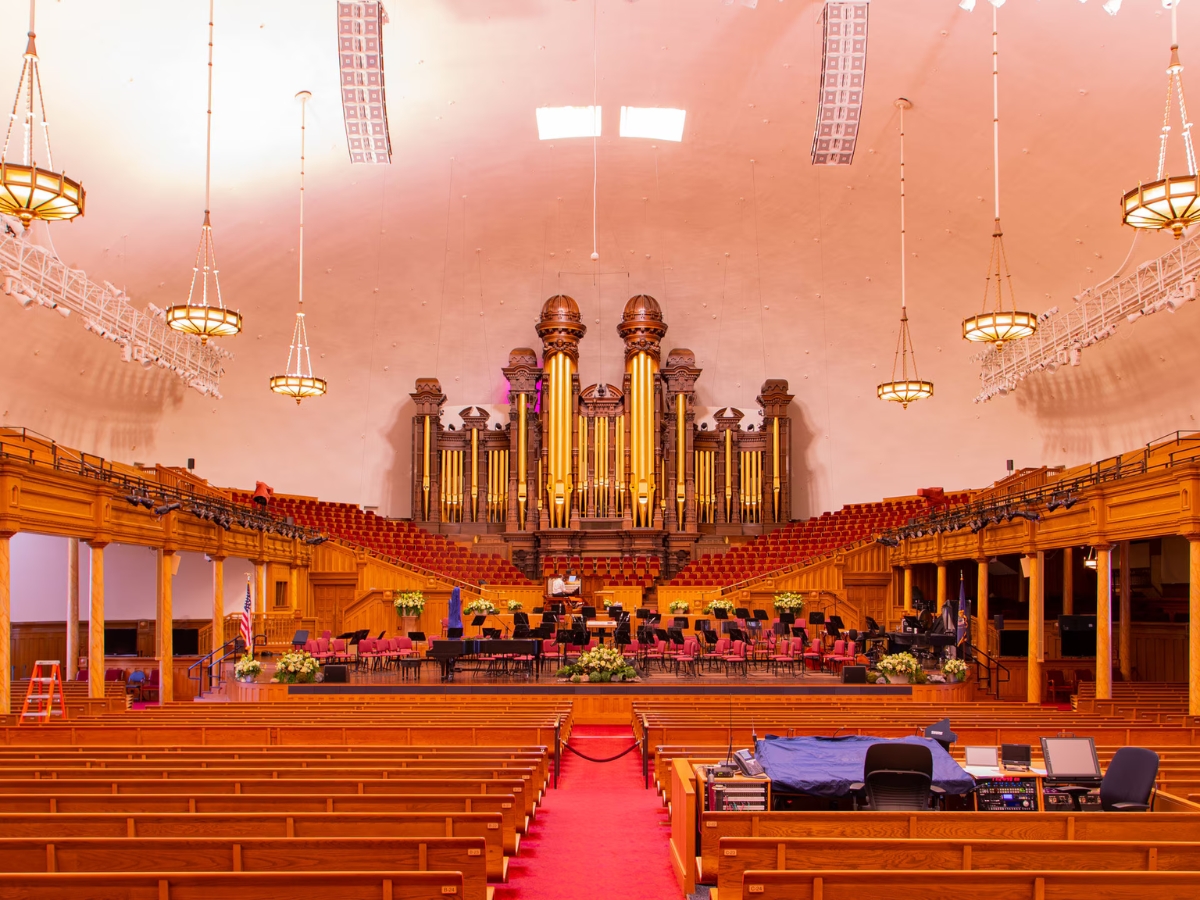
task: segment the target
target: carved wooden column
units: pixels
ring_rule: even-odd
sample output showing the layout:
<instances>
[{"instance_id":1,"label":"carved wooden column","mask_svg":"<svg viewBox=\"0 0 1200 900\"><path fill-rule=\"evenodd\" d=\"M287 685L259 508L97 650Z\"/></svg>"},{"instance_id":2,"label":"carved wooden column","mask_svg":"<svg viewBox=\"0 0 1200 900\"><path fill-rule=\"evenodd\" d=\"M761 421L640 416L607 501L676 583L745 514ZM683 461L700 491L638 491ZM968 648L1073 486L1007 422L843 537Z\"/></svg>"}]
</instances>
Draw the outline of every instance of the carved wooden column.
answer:
<instances>
[{"instance_id":1,"label":"carved wooden column","mask_svg":"<svg viewBox=\"0 0 1200 900\"><path fill-rule=\"evenodd\" d=\"M1044 553L1039 552L1026 554L1029 572L1028 617L1027 702L1040 704L1042 700L1042 673L1044 630Z\"/></svg>"},{"instance_id":2,"label":"carved wooden column","mask_svg":"<svg viewBox=\"0 0 1200 900\"><path fill-rule=\"evenodd\" d=\"M156 655L159 667L160 689L159 696L161 705L173 701L173 568L177 558L174 549L165 548L157 550L158 594L158 614L156 618L156 638L157 650Z\"/></svg>"},{"instance_id":3,"label":"carved wooden column","mask_svg":"<svg viewBox=\"0 0 1200 900\"><path fill-rule=\"evenodd\" d=\"M770 513L770 521L776 525L786 524L791 518L790 452L791 440L791 421L787 411L794 396L788 393L788 381L781 379L768 379L763 383L757 400L763 410L763 427L768 433L767 447L764 456L768 462L764 466L764 495L771 498L765 505L764 513ZM763 521L769 521L764 514Z\"/></svg>"},{"instance_id":4,"label":"carved wooden column","mask_svg":"<svg viewBox=\"0 0 1200 900\"><path fill-rule=\"evenodd\" d=\"M508 475L509 487L505 532L537 531L537 515L530 512L536 509L537 486L537 465L539 441L534 439L541 432L536 428L537 418L535 413L538 383L543 371L537 366L537 354L532 348L515 348L510 352L508 366L501 370L508 382L510 466Z\"/></svg>"},{"instance_id":5,"label":"carved wooden column","mask_svg":"<svg viewBox=\"0 0 1200 900\"><path fill-rule=\"evenodd\" d=\"M543 376L541 428L545 447L542 478L537 490L545 495L547 518L545 527L564 528L571 527L573 515L577 513L576 492L573 474L575 470L576 398L579 389L577 373L579 354L578 346L586 331L578 305L574 299L565 295L555 295L544 302L537 326L537 332L543 343Z\"/></svg>"},{"instance_id":6,"label":"carved wooden column","mask_svg":"<svg viewBox=\"0 0 1200 900\"><path fill-rule=\"evenodd\" d=\"M1097 598L1096 649L1096 673L1095 690L1096 698L1107 700L1112 698L1112 607L1111 584L1111 546L1106 544L1096 544Z\"/></svg>"},{"instance_id":7,"label":"carved wooden column","mask_svg":"<svg viewBox=\"0 0 1200 900\"><path fill-rule=\"evenodd\" d=\"M658 482L661 451L662 394L659 367L661 341L667 331L660 305L649 295L639 294L631 298L625 305L617 330L624 343L627 379L625 407L630 421L630 463L628 479L634 527L662 527L661 503L665 500L664 485Z\"/></svg>"},{"instance_id":8,"label":"carved wooden column","mask_svg":"<svg viewBox=\"0 0 1200 900\"><path fill-rule=\"evenodd\" d=\"M937 562L936 599L936 610L940 614L946 605L948 588L947 565L944 561ZM942 535L938 535L939 541Z\"/></svg>"},{"instance_id":9,"label":"carved wooden column","mask_svg":"<svg viewBox=\"0 0 1200 900\"><path fill-rule=\"evenodd\" d=\"M905 613L910 614L913 612L913 576L911 564L903 566L903 601Z\"/></svg>"},{"instance_id":10,"label":"carved wooden column","mask_svg":"<svg viewBox=\"0 0 1200 900\"><path fill-rule=\"evenodd\" d=\"M695 385L703 370L695 367L695 353L686 349L674 349L669 352L662 373L666 403L664 413L667 434L666 449L667 470L670 474L668 496L668 527L677 531L697 532L696 511L694 451L695 411Z\"/></svg>"},{"instance_id":11,"label":"carved wooden column","mask_svg":"<svg viewBox=\"0 0 1200 900\"><path fill-rule=\"evenodd\" d=\"M90 576L91 574L88 644L88 681L90 698L103 698L105 689L104 679L105 673L104 636L105 606L104 553L107 542L90 542Z\"/></svg>"},{"instance_id":12,"label":"carved wooden column","mask_svg":"<svg viewBox=\"0 0 1200 900\"><path fill-rule=\"evenodd\" d=\"M418 378L415 384L416 390L410 394L416 407L413 423L413 469L412 520L426 524L439 522L439 466L438 439L441 429L440 414L447 397L442 392L437 378Z\"/></svg>"},{"instance_id":13,"label":"carved wooden column","mask_svg":"<svg viewBox=\"0 0 1200 900\"><path fill-rule=\"evenodd\" d=\"M979 620L980 635L979 637L981 649L990 652L987 642L989 613L988 582L988 559L984 557L976 560L977 566L977 583L976 616Z\"/></svg>"},{"instance_id":14,"label":"carved wooden column","mask_svg":"<svg viewBox=\"0 0 1200 900\"><path fill-rule=\"evenodd\" d=\"M218 652L225 642L223 634L225 613L224 608L224 569L225 557L215 556L211 558L213 578L212 617L212 637L210 651Z\"/></svg>"}]
</instances>

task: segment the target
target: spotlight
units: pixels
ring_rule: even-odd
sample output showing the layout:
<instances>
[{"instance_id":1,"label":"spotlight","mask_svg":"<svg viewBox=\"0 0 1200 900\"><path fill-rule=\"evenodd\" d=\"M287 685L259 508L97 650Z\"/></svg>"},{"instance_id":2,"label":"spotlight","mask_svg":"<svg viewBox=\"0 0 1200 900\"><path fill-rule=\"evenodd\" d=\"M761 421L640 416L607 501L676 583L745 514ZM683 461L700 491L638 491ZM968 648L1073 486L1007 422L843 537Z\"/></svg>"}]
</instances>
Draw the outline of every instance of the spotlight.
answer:
<instances>
[{"instance_id":1,"label":"spotlight","mask_svg":"<svg viewBox=\"0 0 1200 900\"><path fill-rule=\"evenodd\" d=\"M125 496L126 501L133 506L137 506L141 503L141 498L137 495L134 492Z\"/></svg>"},{"instance_id":2,"label":"spotlight","mask_svg":"<svg viewBox=\"0 0 1200 900\"><path fill-rule=\"evenodd\" d=\"M318 534L306 539L306 543L309 545L318 545L328 540L327 536Z\"/></svg>"},{"instance_id":3,"label":"spotlight","mask_svg":"<svg viewBox=\"0 0 1200 900\"><path fill-rule=\"evenodd\" d=\"M1079 498L1069 493L1062 502L1062 508L1069 509L1077 503Z\"/></svg>"},{"instance_id":4,"label":"spotlight","mask_svg":"<svg viewBox=\"0 0 1200 900\"><path fill-rule=\"evenodd\" d=\"M168 513L181 508L182 504L177 501L172 501L154 509L155 515L160 516L166 515Z\"/></svg>"},{"instance_id":5,"label":"spotlight","mask_svg":"<svg viewBox=\"0 0 1200 900\"><path fill-rule=\"evenodd\" d=\"M876 539L876 542L882 545L890 547L895 547L899 545L900 541L899 539L893 536L881 536Z\"/></svg>"},{"instance_id":6,"label":"spotlight","mask_svg":"<svg viewBox=\"0 0 1200 900\"><path fill-rule=\"evenodd\" d=\"M977 534L986 527L987 523L983 517L978 517L969 521L969 526L972 532Z\"/></svg>"},{"instance_id":7,"label":"spotlight","mask_svg":"<svg viewBox=\"0 0 1200 900\"><path fill-rule=\"evenodd\" d=\"M139 498L139 502L147 509L153 509L155 504L154 500L147 496L143 496Z\"/></svg>"}]
</instances>

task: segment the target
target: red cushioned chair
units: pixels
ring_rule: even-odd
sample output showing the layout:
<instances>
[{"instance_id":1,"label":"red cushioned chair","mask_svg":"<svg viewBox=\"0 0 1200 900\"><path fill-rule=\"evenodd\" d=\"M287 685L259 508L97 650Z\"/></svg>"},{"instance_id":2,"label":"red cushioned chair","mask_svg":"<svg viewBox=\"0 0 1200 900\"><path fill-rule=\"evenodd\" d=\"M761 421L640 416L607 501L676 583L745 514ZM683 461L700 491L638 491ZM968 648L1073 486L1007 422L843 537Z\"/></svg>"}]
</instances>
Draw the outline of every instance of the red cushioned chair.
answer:
<instances>
[{"instance_id":1,"label":"red cushioned chair","mask_svg":"<svg viewBox=\"0 0 1200 900\"><path fill-rule=\"evenodd\" d=\"M737 667L741 669L743 674L748 676L747 648L744 641L738 640L733 642L731 651L723 657L727 678L730 673L731 668Z\"/></svg>"}]
</instances>

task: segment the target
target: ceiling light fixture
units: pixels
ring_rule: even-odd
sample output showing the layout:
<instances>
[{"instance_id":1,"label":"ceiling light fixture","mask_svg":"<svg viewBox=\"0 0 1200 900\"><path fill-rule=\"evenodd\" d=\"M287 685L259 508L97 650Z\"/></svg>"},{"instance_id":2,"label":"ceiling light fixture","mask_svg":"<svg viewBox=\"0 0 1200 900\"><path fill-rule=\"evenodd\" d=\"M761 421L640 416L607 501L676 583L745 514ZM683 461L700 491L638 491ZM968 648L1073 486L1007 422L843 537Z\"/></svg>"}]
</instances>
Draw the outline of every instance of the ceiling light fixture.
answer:
<instances>
[{"instance_id":1,"label":"ceiling light fixture","mask_svg":"<svg viewBox=\"0 0 1200 900\"><path fill-rule=\"evenodd\" d=\"M1178 0L1170 5L1172 34L1170 62L1167 69L1168 81L1163 123L1160 133L1159 159L1156 180L1126 192L1122 199L1123 222L1135 228L1153 230L1170 229L1177 240L1181 238L1185 229L1200 220L1200 183L1190 129L1192 125L1187 116L1182 78L1183 69L1178 52L1177 19ZM1170 123L1173 92L1177 96L1188 175L1166 175L1167 140L1171 129Z\"/></svg>"},{"instance_id":2,"label":"ceiling light fixture","mask_svg":"<svg viewBox=\"0 0 1200 900\"><path fill-rule=\"evenodd\" d=\"M382 2L338 2L338 34L344 123L351 164L390 164L391 150L388 126L384 74L383 27L389 20Z\"/></svg>"},{"instance_id":3,"label":"ceiling light fixture","mask_svg":"<svg viewBox=\"0 0 1200 900\"><path fill-rule=\"evenodd\" d=\"M997 4L993 1L993 163L995 210L993 239L988 271L985 282L984 311L965 320L962 326L964 339L975 342L989 342L999 350L1007 343L1031 336L1037 330L1038 318L1034 313L1017 310L1005 253L1000 218L998 69L998 25ZM1006 284L1011 308L1005 307L1003 294ZM994 276L994 300L989 310L988 301L993 291Z\"/></svg>"},{"instance_id":4,"label":"ceiling light fixture","mask_svg":"<svg viewBox=\"0 0 1200 900\"><path fill-rule=\"evenodd\" d=\"M301 102L301 123L299 247L299 273L298 310L285 374L273 376L270 380L271 390L282 395L293 397L298 405L305 398L324 395L327 391L327 381L313 376L303 306L304 242L304 189L305 155L306 105L311 96L309 91L301 91L296 96Z\"/></svg>"},{"instance_id":5,"label":"ceiling light fixture","mask_svg":"<svg viewBox=\"0 0 1200 900\"><path fill-rule=\"evenodd\" d=\"M242 317L240 313L226 308L221 297L218 268L215 255L210 218L211 198L211 147L213 55L213 6L214 0L210 0L208 56L208 95L206 137L205 206L200 242L198 247L187 303L169 306L165 311L167 325L174 330L199 336L202 344L210 337L223 337L237 335L242 329ZM197 276L202 272L202 281L199 300L195 304ZM209 280L211 272L215 305L210 305Z\"/></svg>"},{"instance_id":6,"label":"ceiling light fixture","mask_svg":"<svg viewBox=\"0 0 1200 900\"><path fill-rule=\"evenodd\" d=\"M31 0L28 37L23 66L0 160L0 213L18 218L27 231L35 219L46 221L71 220L84 213L85 191L80 183L54 171L35 41L35 0ZM46 168L39 167L33 157L35 109L40 110L40 120L46 155ZM9 161L9 150L14 128L20 118L24 132L21 143L22 162ZM25 109L19 113L19 107L24 99Z\"/></svg>"},{"instance_id":7,"label":"ceiling light fixture","mask_svg":"<svg viewBox=\"0 0 1200 900\"><path fill-rule=\"evenodd\" d=\"M686 110L673 108L644 108L621 106L619 133L621 137L636 138L645 138L677 142L682 141Z\"/></svg>"},{"instance_id":8,"label":"ceiling light fixture","mask_svg":"<svg viewBox=\"0 0 1200 900\"><path fill-rule=\"evenodd\" d=\"M901 312L900 327L893 365L891 380L877 385L877 394L880 399L900 403L905 410L910 402L933 397L933 383L919 378L909 327L906 306L906 248L905 209L904 110L912 107L911 102L905 98L898 98L893 104L899 109L900 155L900 194ZM911 354L912 360L912 378L909 372L909 358ZM896 378L898 367L900 378Z\"/></svg>"},{"instance_id":9,"label":"ceiling light fixture","mask_svg":"<svg viewBox=\"0 0 1200 900\"><path fill-rule=\"evenodd\" d=\"M1083 562L1083 567L1095 570L1097 567L1096 551L1094 547L1089 547L1088 552Z\"/></svg>"},{"instance_id":10,"label":"ceiling light fixture","mask_svg":"<svg viewBox=\"0 0 1200 900\"><path fill-rule=\"evenodd\" d=\"M602 111L600 106L569 107L545 107L536 109L536 115L539 139L546 140L581 137L597 137L601 135Z\"/></svg>"}]
</instances>

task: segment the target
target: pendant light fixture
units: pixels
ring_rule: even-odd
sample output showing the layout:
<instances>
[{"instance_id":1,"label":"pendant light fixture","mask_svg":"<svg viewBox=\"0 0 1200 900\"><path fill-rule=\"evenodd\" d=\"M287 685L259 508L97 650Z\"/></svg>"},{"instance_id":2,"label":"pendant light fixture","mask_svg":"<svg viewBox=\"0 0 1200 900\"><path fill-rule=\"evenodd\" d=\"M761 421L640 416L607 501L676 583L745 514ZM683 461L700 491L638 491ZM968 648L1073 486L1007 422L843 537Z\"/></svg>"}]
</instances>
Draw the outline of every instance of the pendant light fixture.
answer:
<instances>
[{"instance_id":1,"label":"pendant light fixture","mask_svg":"<svg viewBox=\"0 0 1200 900\"><path fill-rule=\"evenodd\" d=\"M1177 15L1178 0L1170 3L1172 39L1163 124L1160 134L1160 149L1156 180L1126 192L1122 200L1123 222L1135 228L1153 230L1170 229L1177 240L1182 237L1184 229L1200 220L1200 184L1190 130L1192 124L1187 117L1182 76L1183 67L1178 54ZM1177 96L1188 175L1166 175L1167 140L1171 129L1170 123L1173 92Z\"/></svg>"},{"instance_id":2,"label":"pendant light fixture","mask_svg":"<svg viewBox=\"0 0 1200 900\"><path fill-rule=\"evenodd\" d=\"M298 308L285 374L273 376L270 380L271 391L294 398L298 404L305 398L324 395L327 390L327 381L313 376L303 306L304 244L304 194L306 105L311 96L309 91L301 91L296 96L301 102L300 204L299 229L299 275Z\"/></svg>"},{"instance_id":3,"label":"pendant light fixture","mask_svg":"<svg viewBox=\"0 0 1200 900\"><path fill-rule=\"evenodd\" d=\"M240 312L225 308L222 300L210 218L211 196L211 159L213 60L213 0L210 0L208 56L208 90L205 183L205 207L200 240L193 269L193 275L186 304L174 304L165 310L166 324L174 330L199 336L202 344L212 337L224 337L236 335L242 330L242 317ZM197 278L202 282L197 293ZM209 284L211 274L212 284L211 294Z\"/></svg>"},{"instance_id":4,"label":"pendant light fixture","mask_svg":"<svg viewBox=\"0 0 1200 900\"><path fill-rule=\"evenodd\" d=\"M985 284L984 308L981 313L963 321L963 338L969 341L991 343L1000 351L1006 343L1031 336L1037 329L1037 314L1017 309L1005 252L1000 217L999 136L998 79L998 40L997 7L993 4L993 161L995 208L994 228L991 253ZM1006 290L1008 295L1007 305L1004 296Z\"/></svg>"},{"instance_id":5,"label":"pendant light fixture","mask_svg":"<svg viewBox=\"0 0 1200 900\"><path fill-rule=\"evenodd\" d=\"M905 410L910 402L931 397L933 393L933 383L919 379L906 308L906 258L905 211L904 115L904 111L912 106L911 102L903 97L895 100L895 106L899 109L900 151L900 195L901 309L900 328L890 381L877 385L877 394L880 399L900 403ZM909 357L911 356L911 379L909 368Z\"/></svg>"},{"instance_id":6,"label":"pendant light fixture","mask_svg":"<svg viewBox=\"0 0 1200 900\"><path fill-rule=\"evenodd\" d=\"M44 100L40 80L39 60L35 43L35 0L30 0L30 20L23 66L0 160L0 214L17 217L27 231L34 220L51 221L71 220L84 213L85 191L80 183L54 171ZM44 145L46 168L40 167L34 159L35 116L39 110ZM23 129L20 162L11 159L9 153L18 119Z\"/></svg>"}]
</instances>

